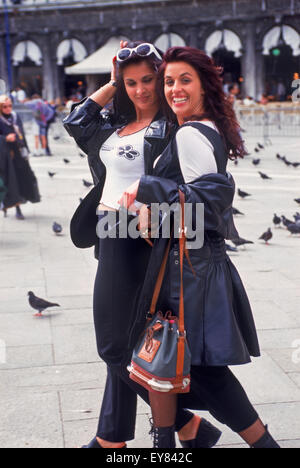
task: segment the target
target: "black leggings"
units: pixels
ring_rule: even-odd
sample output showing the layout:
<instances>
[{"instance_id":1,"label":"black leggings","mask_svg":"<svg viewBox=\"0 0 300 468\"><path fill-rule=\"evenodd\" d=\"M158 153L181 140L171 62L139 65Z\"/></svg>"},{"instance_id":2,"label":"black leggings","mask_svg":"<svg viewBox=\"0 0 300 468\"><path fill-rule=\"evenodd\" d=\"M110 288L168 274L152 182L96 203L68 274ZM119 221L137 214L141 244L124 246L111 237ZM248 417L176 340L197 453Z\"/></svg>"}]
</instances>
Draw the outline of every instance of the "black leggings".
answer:
<instances>
[{"instance_id":1,"label":"black leggings","mask_svg":"<svg viewBox=\"0 0 300 468\"><path fill-rule=\"evenodd\" d=\"M185 408L196 410L208 410L213 417L221 423L226 425L233 431L238 433L248 428L258 419L258 415L249 400L242 386L228 367L208 367L192 366L191 372L192 382L190 394L178 395L178 405L175 425L178 432L194 415ZM105 440L115 442L128 441L134 439L137 401L137 394L149 405L148 391L130 379L126 368L108 368L107 379L98 426L97 436Z\"/></svg>"}]
</instances>

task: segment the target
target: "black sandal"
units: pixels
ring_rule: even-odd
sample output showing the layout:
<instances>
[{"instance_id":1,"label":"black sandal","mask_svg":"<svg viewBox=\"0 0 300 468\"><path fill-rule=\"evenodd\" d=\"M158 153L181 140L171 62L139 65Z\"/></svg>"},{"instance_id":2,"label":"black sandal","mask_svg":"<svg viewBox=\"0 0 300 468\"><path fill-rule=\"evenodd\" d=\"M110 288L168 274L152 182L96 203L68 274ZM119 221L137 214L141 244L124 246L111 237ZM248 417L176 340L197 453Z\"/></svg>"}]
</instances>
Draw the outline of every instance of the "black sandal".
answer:
<instances>
[{"instance_id":1,"label":"black sandal","mask_svg":"<svg viewBox=\"0 0 300 468\"><path fill-rule=\"evenodd\" d=\"M208 421L203 418L201 418L200 424L195 439L190 440L186 441L180 441L183 448L211 448L216 445L221 436L222 432L214 426Z\"/></svg>"}]
</instances>

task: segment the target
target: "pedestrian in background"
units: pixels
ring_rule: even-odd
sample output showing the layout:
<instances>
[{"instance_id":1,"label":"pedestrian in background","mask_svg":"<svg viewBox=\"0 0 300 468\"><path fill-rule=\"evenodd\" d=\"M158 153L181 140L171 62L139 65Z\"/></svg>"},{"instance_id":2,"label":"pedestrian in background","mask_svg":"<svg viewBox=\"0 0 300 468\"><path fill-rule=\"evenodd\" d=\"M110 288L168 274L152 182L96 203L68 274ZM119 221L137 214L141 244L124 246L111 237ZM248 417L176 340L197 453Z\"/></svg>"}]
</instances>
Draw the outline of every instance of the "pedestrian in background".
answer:
<instances>
[{"instance_id":1,"label":"pedestrian in background","mask_svg":"<svg viewBox=\"0 0 300 468\"><path fill-rule=\"evenodd\" d=\"M0 169L7 191L3 203L3 210L6 217L8 208L16 207L16 218L23 221L24 216L19 205L28 201L35 203L40 202L40 197L36 178L29 164L29 151L21 119L19 115L13 111L13 105L11 99L4 94L0 98L0 134L1 138L0 161Z\"/></svg>"},{"instance_id":2,"label":"pedestrian in background","mask_svg":"<svg viewBox=\"0 0 300 468\"><path fill-rule=\"evenodd\" d=\"M47 140L47 135L50 124L55 114L55 110L42 99L38 94L34 94L30 100L25 100L24 104L33 111L34 117L34 125L33 129L35 140L35 148L33 156L46 156L51 154Z\"/></svg>"}]
</instances>

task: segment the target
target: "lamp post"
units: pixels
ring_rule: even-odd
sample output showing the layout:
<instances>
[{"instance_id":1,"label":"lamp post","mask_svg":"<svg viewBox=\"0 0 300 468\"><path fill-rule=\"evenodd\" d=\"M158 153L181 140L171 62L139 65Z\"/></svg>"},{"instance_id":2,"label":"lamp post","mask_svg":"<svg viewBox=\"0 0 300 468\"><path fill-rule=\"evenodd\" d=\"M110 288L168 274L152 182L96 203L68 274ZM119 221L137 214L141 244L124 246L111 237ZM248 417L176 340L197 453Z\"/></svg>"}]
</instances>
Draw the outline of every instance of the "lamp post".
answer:
<instances>
[{"instance_id":1,"label":"lamp post","mask_svg":"<svg viewBox=\"0 0 300 468\"><path fill-rule=\"evenodd\" d=\"M7 2L6 0L2 0L3 5L4 9L5 34L6 54L7 67L8 79L9 91L11 91L12 87L12 75L11 54L10 32L9 18Z\"/></svg>"}]
</instances>

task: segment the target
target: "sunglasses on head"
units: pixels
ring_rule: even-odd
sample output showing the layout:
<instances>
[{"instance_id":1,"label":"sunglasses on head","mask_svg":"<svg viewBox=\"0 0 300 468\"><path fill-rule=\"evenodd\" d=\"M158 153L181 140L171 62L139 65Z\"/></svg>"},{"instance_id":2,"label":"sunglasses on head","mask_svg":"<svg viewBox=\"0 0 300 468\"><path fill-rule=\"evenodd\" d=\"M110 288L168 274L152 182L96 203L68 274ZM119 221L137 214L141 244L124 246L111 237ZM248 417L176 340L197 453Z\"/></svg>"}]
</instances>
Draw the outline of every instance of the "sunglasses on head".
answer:
<instances>
[{"instance_id":1,"label":"sunglasses on head","mask_svg":"<svg viewBox=\"0 0 300 468\"><path fill-rule=\"evenodd\" d=\"M153 45L154 44L147 43L143 43L134 48L130 48L126 47L122 49L119 50L117 54L117 61L121 63L127 60L131 57L133 53L141 57L146 57L152 54L153 53L158 59L162 61L162 58L156 49Z\"/></svg>"}]
</instances>

